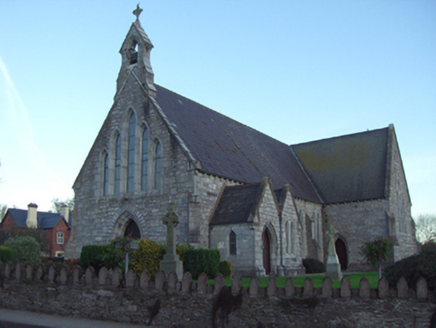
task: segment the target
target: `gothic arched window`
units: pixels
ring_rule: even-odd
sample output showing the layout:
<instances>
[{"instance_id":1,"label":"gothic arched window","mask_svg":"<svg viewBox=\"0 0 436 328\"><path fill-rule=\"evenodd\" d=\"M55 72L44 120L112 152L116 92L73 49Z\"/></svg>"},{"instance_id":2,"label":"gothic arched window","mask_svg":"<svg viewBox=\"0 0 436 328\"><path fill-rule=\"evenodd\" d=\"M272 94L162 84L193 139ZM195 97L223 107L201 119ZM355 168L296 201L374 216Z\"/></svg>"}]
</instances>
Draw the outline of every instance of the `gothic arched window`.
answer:
<instances>
[{"instance_id":1,"label":"gothic arched window","mask_svg":"<svg viewBox=\"0 0 436 328\"><path fill-rule=\"evenodd\" d=\"M128 137L128 154L127 177L127 192L131 194L134 192L134 188L135 158L135 142L136 124L136 120L134 112L132 110L129 122Z\"/></svg>"},{"instance_id":2,"label":"gothic arched window","mask_svg":"<svg viewBox=\"0 0 436 328\"><path fill-rule=\"evenodd\" d=\"M103 196L107 196L108 194L108 183L109 165L109 157L106 151L103 158L103 184L102 188L103 192Z\"/></svg>"},{"instance_id":3,"label":"gothic arched window","mask_svg":"<svg viewBox=\"0 0 436 328\"><path fill-rule=\"evenodd\" d=\"M161 159L162 154L161 145L159 141L157 141L156 144L155 148L154 169L154 189L159 190L161 190L161 165L162 157Z\"/></svg>"},{"instance_id":4,"label":"gothic arched window","mask_svg":"<svg viewBox=\"0 0 436 328\"><path fill-rule=\"evenodd\" d=\"M142 139L142 150L141 171L141 190L143 191L147 191L148 189L148 161L149 141L149 137L148 130L146 127L143 132Z\"/></svg>"},{"instance_id":5,"label":"gothic arched window","mask_svg":"<svg viewBox=\"0 0 436 328\"><path fill-rule=\"evenodd\" d=\"M236 237L236 233L233 231L231 231L229 237L229 254L232 255L236 255L237 249Z\"/></svg>"},{"instance_id":6,"label":"gothic arched window","mask_svg":"<svg viewBox=\"0 0 436 328\"><path fill-rule=\"evenodd\" d=\"M290 223L288 220L285 224L285 231L286 249L286 253L288 253L288 255L291 251L291 240Z\"/></svg>"},{"instance_id":7,"label":"gothic arched window","mask_svg":"<svg viewBox=\"0 0 436 328\"><path fill-rule=\"evenodd\" d=\"M116 195L120 195L121 179L121 137L119 133L116 138L115 147L115 173L114 194Z\"/></svg>"}]
</instances>

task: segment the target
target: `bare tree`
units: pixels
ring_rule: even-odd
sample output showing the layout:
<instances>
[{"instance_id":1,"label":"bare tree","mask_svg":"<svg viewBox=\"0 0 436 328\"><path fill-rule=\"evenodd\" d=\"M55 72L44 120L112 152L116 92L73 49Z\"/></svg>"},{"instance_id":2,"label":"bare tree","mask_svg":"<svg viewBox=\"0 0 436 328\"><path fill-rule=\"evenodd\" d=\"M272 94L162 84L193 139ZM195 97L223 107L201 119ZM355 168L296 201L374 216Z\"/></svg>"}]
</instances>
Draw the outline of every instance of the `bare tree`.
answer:
<instances>
[{"instance_id":1,"label":"bare tree","mask_svg":"<svg viewBox=\"0 0 436 328\"><path fill-rule=\"evenodd\" d=\"M61 212L61 208L63 205L67 205L71 211L74 209L75 202L74 198L68 198L64 200L60 200L59 198L56 198L52 200L53 205L52 206L53 211L57 213L59 213Z\"/></svg>"},{"instance_id":2,"label":"bare tree","mask_svg":"<svg viewBox=\"0 0 436 328\"><path fill-rule=\"evenodd\" d=\"M436 215L426 214L428 215L420 215L415 221L416 236L418 241L419 242L423 244L429 241L436 241Z\"/></svg>"}]
</instances>

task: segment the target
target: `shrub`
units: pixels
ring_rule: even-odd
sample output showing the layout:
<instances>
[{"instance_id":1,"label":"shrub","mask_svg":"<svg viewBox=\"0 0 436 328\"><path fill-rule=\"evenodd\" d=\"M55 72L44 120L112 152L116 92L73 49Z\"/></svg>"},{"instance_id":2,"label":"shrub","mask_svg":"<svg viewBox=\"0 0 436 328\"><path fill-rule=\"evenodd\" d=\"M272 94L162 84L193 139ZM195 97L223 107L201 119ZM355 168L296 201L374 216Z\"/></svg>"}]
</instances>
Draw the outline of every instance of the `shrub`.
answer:
<instances>
[{"instance_id":1,"label":"shrub","mask_svg":"<svg viewBox=\"0 0 436 328\"><path fill-rule=\"evenodd\" d=\"M138 249L134 252L133 256L133 260L131 266L134 271L139 274L144 270L148 270L153 280L159 269L160 262L162 258L162 250L161 246L152 240L147 240L143 239L140 240Z\"/></svg>"},{"instance_id":2,"label":"shrub","mask_svg":"<svg viewBox=\"0 0 436 328\"><path fill-rule=\"evenodd\" d=\"M318 273L322 273L326 272L326 269L324 263L316 259L303 259L303 266L305 267L305 271L307 274Z\"/></svg>"},{"instance_id":3,"label":"shrub","mask_svg":"<svg viewBox=\"0 0 436 328\"><path fill-rule=\"evenodd\" d=\"M5 263L9 261L14 262L15 262L15 255L14 250L8 247L0 245L0 261L3 263Z\"/></svg>"},{"instance_id":4,"label":"shrub","mask_svg":"<svg viewBox=\"0 0 436 328\"><path fill-rule=\"evenodd\" d=\"M372 241L365 242L360 249L361 252L364 257L364 261L372 266L376 270L381 270L381 265L389 261L392 256L392 246L395 240L389 236L387 237L380 237Z\"/></svg>"},{"instance_id":5,"label":"shrub","mask_svg":"<svg viewBox=\"0 0 436 328\"><path fill-rule=\"evenodd\" d=\"M179 254L179 260L183 262L185 258L187 252L191 249L194 249L189 244L185 243L180 243L176 245L176 252L178 256Z\"/></svg>"},{"instance_id":6,"label":"shrub","mask_svg":"<svg viewBox=\"0 0 436 328\"><path fill-rule=\"evenodd\" d=\"M129 263L134 255L134 250L130 248L130 243L134 240L130 237L118 237L111 241L110 245L107 247L103 257L103 265L108 269L113 269L118 268L124 271L125 267L126 254L129 254Z\"/></svg>"},{"instance_id":7,"label":"shrub","mask_svg":"<svg viewBox=\"0 0 436 328\"><path fill-rule=\"evenodd\" d=\"M5 241L5 246L10 248L14 250L15 256L15 261L20 262L25 265L28 264L38 264L41 262L40 255L40 246L38 242L33 237L25 236L18 237L12 237Z\"/></svg>"},{"instance_id":8,"label":"shrub","mask_svg":"<svg viewBox=\"0 0 436 328\"><path fill-rule=\"evenodd\" d=\"M211 279L215 278L219 271L220 257L220 252L216 249L189 249L185 255L184 264L184 271L192 274L193 279L197 279L199 275L203 272Z\"/></svg>"},{"instance_id":9,"label":"shrub","mask_svg":"<svg viewBox=\"0 0 436 328\"><path fill-rule=\"evenodd\" d=\"M94 268L96 273L99 273L100 268L104 266L104 256L106 251L109 245L84 245L82 248L80 257L79 261L79 265L85 270L90 266Z\"/></svg>"},{"instance_id":10,"label":"shrub","mask_svg":"<svg viewBox=\"0 0 436 328\"><path fill-rule=\"evenodd\" d=\"M230 278L232 273L232 266L231 261L220 261L219 268L219 273L220 273L226 278Z\"/></svg>"},{"instance_id":11,"label":"shrub","mask_svg":"<svg viewBox=\"0 0 436 328\"><path fill-rule=\"evenodd\" d=\"M430 251L429 249L425 249L420 254L411 256L401 260L387 267L384 271L383 275L388 280L391 287L395 289L399 279L404 276L410 288L416 289L416 284L420 277L424 278L427 282L429 291L436 291L436 251Z\"/></svg>"}]
</instances>

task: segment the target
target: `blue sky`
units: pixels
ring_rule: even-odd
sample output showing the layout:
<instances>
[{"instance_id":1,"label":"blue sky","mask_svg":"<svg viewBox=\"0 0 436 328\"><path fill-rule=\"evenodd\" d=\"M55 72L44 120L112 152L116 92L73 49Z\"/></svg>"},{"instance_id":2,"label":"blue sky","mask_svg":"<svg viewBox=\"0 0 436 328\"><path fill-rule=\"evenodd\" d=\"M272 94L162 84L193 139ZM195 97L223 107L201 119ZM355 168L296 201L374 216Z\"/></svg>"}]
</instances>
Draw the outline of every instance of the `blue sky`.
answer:
<instances>
[{"instance_id":1,"label":"blue sky","mask_svg":"<svg viewBox=\"0 0 436 328\"><path fill-rule=\"evenodd\" d=\"M412 201L412 215L436 214L436 1L339 1L243 0L197 1L142 1L141 23L154 45L151 58L155 82L288 144L298 143L386 127L391 123L395 126ZM36 202L41 210L50 210L52 198L65 198L73 196L71 187L112 104L121 58L118 52L134 17L131 13L138 1L26 1L0 0L0 194L0 203L25 208L29 202Z\"/></svg>"}]
</instances>

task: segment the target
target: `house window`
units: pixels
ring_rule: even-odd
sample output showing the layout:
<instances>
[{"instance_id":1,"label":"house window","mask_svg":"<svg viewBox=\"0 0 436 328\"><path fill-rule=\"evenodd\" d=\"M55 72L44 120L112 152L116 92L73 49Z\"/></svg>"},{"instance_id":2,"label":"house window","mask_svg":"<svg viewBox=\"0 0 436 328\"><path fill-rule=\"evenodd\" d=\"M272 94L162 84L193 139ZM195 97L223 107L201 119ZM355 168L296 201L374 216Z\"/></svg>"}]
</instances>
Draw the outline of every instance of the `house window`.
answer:
<instances>
[{"instance_id":1,"label":"house window","mask_svg":"<svg viewBox=\"0 0 436 328\"><path fill-rule=\"evenodd\" d=\"M109 163L109 157L107 153L106 152L104 156L103 171L103 196L107 196L108 194L108 181Z\"/></svg>"},{"instance_id":2,"label":"house window","mask_svg":"<svg viewBox=\"0 0 436 328\"><path fill-rule=\"evenodd\" d=\"M157 140L155 151L155 158L154 182L154 188L157 190L161 190L161 155L161 146L159 142Z\"/></svg>"},{"instance_id":3,"label":"house window","mask_svg":"<svg viewBox=\"0 0 436 328\"><path fill-rule=\"evenodd\" d=\"M237 246L236 241L236 233L233 231L231 231L229 237L229 251L230 255L236 255Z\"/></svg>"},{"instance_id":4,"label":"house window","mask_svg":"<svg viewBox=\"0 0 436 328\"><path fill-rule=\"evenodd\" d=\"M63 245L64 243L64 233L62 232L58 232L57 235L57 244L59 245Z\"/></svg>"},{"instance_id":5,"label":"house window","mask_svg":"<svg viewBox=\"0 0 436 328\"><path fill-rule=\"evenodd\" d=\"M141 172L141 190L143 191L147 191L148 189L148 159L149 143L149 139L148 130L149 129L145 128L142 137L142 151Z\"/></svg>"},{"instance_id":6,"label":"house window","mask_svg":"<svg viewBox=\"0 0 436 328\"><path fill-rule=\"evenodd\" d=\"M127 192L131 194L134 192L134 184L135 162L135 140L136 124L136 120L134 112L132 110L129 122L128 139L128 155L127 178Z\"/></svg>"},{"instance_id":7,"label":"house window","mask_svg":"<svg viewBox=\"0 0 436 328\"><path fill-rule=\"evenodd\" d=\"M115 192L114 190L115 195L120 195L121 177L121 137L119 133L116 138L115 157Z\"/></svg>"},{"instance_id":8,"label":"house window","mask_svg":"<svg viewBox=\"0 0 436 328\"><path fill-rule=\"evenodd\" d=\"M56 251L55 253L55 257L64 257L64 251Z\"/></svg>"}]
</instances>

